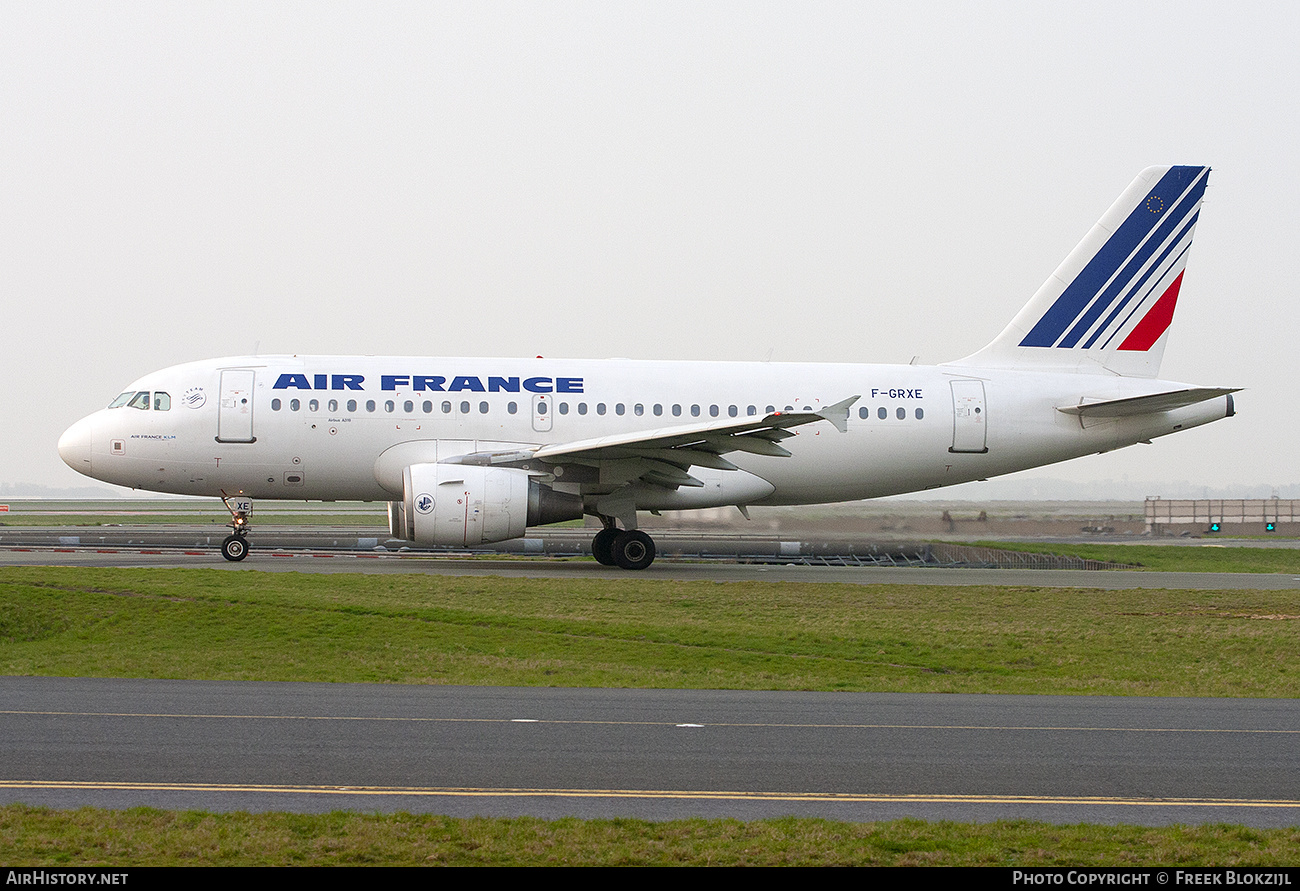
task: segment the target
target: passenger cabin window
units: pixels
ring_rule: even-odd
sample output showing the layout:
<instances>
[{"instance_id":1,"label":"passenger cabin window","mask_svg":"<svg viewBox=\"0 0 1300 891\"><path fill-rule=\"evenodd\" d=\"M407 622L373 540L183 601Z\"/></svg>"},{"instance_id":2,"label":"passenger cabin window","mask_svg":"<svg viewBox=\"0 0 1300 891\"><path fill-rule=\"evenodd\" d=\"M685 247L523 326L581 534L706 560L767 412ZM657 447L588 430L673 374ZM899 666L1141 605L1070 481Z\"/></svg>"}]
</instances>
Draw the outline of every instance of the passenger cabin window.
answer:
<instances>
[{"instance_id":1,"label":"passenger cabin window","mask_svg":"<svg viewBox=\"0 0 1300 891\"><path fill-rule=\"evenodd\" d=\"M513 415L517 413L518 407L517 402L512 401L507 404L507 409L508 413Z\"/></svg>"},{"instance_id":2,"label":"passenger cabin window","mask_svg":"<svg viewBox=\"0 0 1300 891\"><path fill-rule=\"evenodd\" d=\"M271 409L274 411L280 411L282 406L282 401L278 398L273 398L271 402Z\"/></svg>"},{"instance_id":3,"label":"passenger cabin window","mask_svg":"<svg viewBox=\"0 0 1300 891\"><path fill-rule=\"evenodd\" d=\"M328 410L331 412L337 412L339 403L336 399L331 399L328 403Z\"/></svg>"},{"instance_id":4,"label":"passenger cabin window","mask_svg":"<svg viewBox=\"0 0 1300 891\"><path fill-rule=\"evenodd\" d=\"M295 412L299 411L301 407L301 403L299 399L295 398L290 400L290 410Z\"/></svg>"},{"instance_id":5,"label":"passenger cabin window","mask_svg":"<svg viewBox=\"0 0 1300 891\"><path fill-rule=\"evenodd\" d=\"M357 402L354 398L347 401L346 406L348 412L355 412L357 409Z\"/></svg>"},{"instance_id":6,"label":"passenger cabin window","mask_svg":"<svg viewBox=\"0 0 1300 891\"><path fill-rule=\"evenodd\" d=\"M312 413L319 411L319 401L316 399L311 399L308 404L309 409Z\"/></svg>"},{"instance_id":7,"label":"passenger cabin window","mask_svg":"<svg viewBox=\"0 0 1300 891\"><path fill-rule=\"evenodd\" d=\"M414 402L410 400L404 401L404 412L409 415L414 413Z\"/></svg>"}]
</instances>

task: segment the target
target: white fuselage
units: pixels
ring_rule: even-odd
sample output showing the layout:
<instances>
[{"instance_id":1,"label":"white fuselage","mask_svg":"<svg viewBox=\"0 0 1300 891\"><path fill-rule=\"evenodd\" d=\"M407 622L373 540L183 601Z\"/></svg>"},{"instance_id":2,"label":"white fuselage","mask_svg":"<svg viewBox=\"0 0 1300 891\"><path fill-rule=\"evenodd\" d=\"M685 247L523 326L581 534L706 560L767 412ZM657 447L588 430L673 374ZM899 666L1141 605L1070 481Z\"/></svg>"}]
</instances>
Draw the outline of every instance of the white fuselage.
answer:
<instances>
[{"instance_id":1,"label":"white fuselage","mask_svg":"<svg viewBox=\"0 0 1300 891\"><path fill-rule=\"evenodd\" d=\"M636 509L690 509L723 505L825 503L869 498L956 484L1122 447L1231 415L1227 396L1155 414L1087 420L1057 408L1163 392L1179 385L1156 380L1108 375L940 366L448 358L325 357L241 357L178 365L140 378L127 391L147 392L146 409L125 404L96 412L67 430L59 448L67 463L88 476L140 490L210 496L242 494L257 499L384 500L403 498L401 467L472 453L570 442L778 411L817 411L855 395L844 434L828 422L808 423L782 442L790 458L735 452L726 456L740 471L694 467L703 488L640 486Z\"/></svg>"}]
</instances>

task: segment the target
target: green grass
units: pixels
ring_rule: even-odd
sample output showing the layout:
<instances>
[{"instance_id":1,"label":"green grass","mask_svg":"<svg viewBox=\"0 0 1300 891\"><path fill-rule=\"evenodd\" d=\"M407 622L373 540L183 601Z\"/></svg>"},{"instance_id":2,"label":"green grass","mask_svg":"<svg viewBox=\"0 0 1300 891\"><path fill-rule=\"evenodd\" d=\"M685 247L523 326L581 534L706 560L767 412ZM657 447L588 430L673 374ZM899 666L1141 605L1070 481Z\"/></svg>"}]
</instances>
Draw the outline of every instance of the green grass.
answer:
<instances>
[{"instance_id":1,"label":"green grass","mask_svg":"<svg viewBox=\"0 0 1300 891\"><path fill-rule=\"evenodd\" d=\"M1030 553L1042 553L1129 564L1136 568L1155 571L1197 572L1296 573L1300 573L1300 548L1270 548L1232 547L1210 544L1188 546L1174 545L1082 544L1043 544L1016 542L975 542L975 546Z\"/></svg>"},{"instance_id":2,"label":"green grass","mask_svg":"<svg viewBox=\"0 0 1300 891\"><path fill-rule=\"evenodd\" d=\"M1300 829L1253 829L1224 825L1160 827L1075 825L1059 826L1022 820L975 824L910 820L855 824L816 819L647 821L628 819L605 820L456 818L407 814L371 815L338 812L318 815L182 812L147 809L59 811L10 804L0 809L0 847L9 866L111 865L115 867L185 865L655 865L1120 866L1191 865L1268 866L1300 861Z\"/></svg>"},{"instance_id":3,"label":"green grass","mask_svg":"<svg viewBox=\"0 0 1300 891\"><path fill-rule=\"evenodd\" d=\"M156 570L0 567L0 671L4 674L528 685L1293 697L1298 695L1295 592L1173 591L677 582L630 579L564 581L407 575L309 575L192 569ZM489 819L338 813L319 815L41 809L12 804L0 809L0 850L11 865L817 865L1278 865L1300 861L1300 829L1258 830L1235 826L1170 827L1060 826L1022 821L975 824L905 820L857 825L812 819L686 821Z\"/></svg>"},{"instance_id":4,"label":"green grass","mask_svg":"<svg viewBox=\"0 0 1300 891\"><path fill-rule=\"evenodd\" d=\"M1300 610L1291 591L1111 591L1053 588L678 582L634 578L549 580L399 575L259 573L200 569L115 569L0 567L0 674L29 675L500 685L1278 697L1300 696L1296 638Z\"/></svg>"}]
</instances>

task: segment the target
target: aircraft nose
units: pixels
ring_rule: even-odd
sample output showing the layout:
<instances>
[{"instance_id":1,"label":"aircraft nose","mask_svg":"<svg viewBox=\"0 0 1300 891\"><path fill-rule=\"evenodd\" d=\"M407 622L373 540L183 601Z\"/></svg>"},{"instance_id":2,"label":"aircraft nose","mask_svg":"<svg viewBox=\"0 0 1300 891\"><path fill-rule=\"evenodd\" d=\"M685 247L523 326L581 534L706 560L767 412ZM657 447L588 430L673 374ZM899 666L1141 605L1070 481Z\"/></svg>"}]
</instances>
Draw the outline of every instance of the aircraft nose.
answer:
<instances>
[{"instance_id":1,"label":"aircraft nose","mask_svg":"<svg viewBox=\"0 0 1300 891\"><path fill-rule=\"evenodd\" d=\"M63 461L74 470L87 475L91 473L92 418L84 418L68 428L59 439L58 450Z\"/></svg>"}]
</instances>

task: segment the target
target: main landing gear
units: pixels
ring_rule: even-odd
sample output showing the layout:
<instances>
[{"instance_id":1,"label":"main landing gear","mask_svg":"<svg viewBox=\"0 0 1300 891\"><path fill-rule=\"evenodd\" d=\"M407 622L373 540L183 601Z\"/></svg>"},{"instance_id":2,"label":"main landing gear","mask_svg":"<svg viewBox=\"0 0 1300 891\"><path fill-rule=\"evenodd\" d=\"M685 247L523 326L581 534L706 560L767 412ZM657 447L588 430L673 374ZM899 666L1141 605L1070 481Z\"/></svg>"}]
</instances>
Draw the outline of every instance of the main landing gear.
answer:
<instances>
[{"instance_id":1,"label":"main landing gear","mask_svg":"<svg viewBox=\"0 0 1300 891\"><path fill-rule=\"evenodd\" d=\"M638 530L619 530L611 522L605 521L609 524L594 536L592 543L593 555L599 564L610 566L617 566L626 570L641 570L650 566L656 555L655 545L650 536Z\"/></svg>"},{"instance_id":2,"label":"main landing gear","mask_svg":"<svg viewBox=\"0 0 1300 891\"><path fill-rule=\"evenodd\" d=\"M229 525L234 532L221 542L221 553L226 560L234 562L242 561L247 555L249 547L247 540L248 528L248 518L252 508L251 498L229 498L223 495L222 499L232 516L232 521Z\"/></svg>"}]
</instances>

